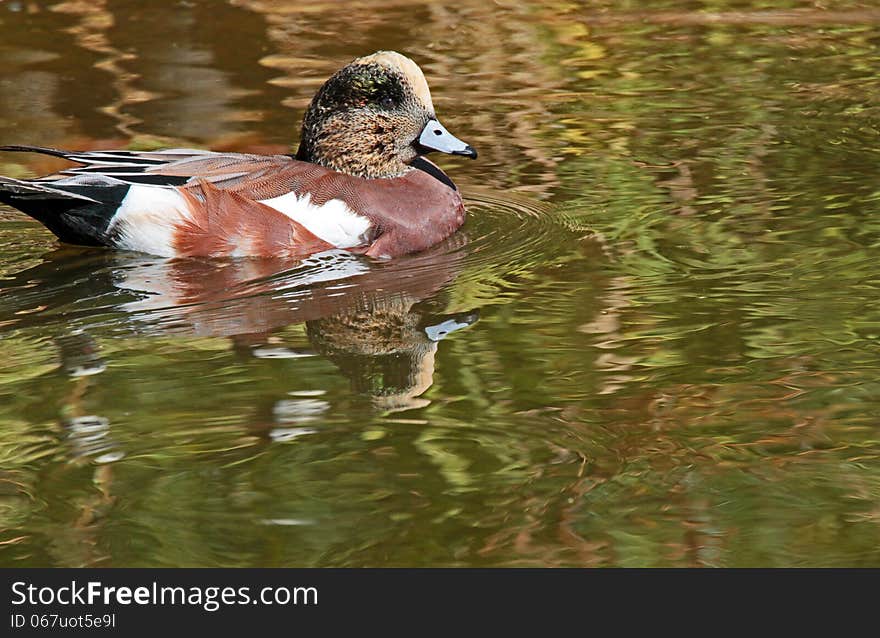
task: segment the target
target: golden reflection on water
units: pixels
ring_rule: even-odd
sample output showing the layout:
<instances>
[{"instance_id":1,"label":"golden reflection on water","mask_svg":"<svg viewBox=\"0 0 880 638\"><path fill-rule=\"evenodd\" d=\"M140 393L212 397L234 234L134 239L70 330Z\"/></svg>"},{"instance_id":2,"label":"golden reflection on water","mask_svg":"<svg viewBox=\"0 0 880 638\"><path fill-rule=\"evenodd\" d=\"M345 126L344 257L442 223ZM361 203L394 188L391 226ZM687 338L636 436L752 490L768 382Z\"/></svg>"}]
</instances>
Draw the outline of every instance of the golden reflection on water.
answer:
<instances>
[{"instance_id":1,"label":"golden reflection on water","mask_svg":"<svg viewBox=\"0 0 880 638\"><path fill-rule=\"evenodd\" d=\"M790 2L781 10L739 2L682 3L389 2L38 2L0 2L0 141L76 148L186 146L287 153L312 92L341 64L366 52L390 47L412 55L426 72L440 116L450 130L480 149L478 164L442 158L472 207L465 243L342 282L305 283L295 265L239 263L220 268L67 249L58 252L42 228L5 209L0 212L0 460L0 562L39 565L877 565L878 555L877 304L876 148L880 147L876 26L880 18L870 3ZM0 157L0 174L27 175L58 168L55 159ZM462 327L440 341L425 335L448 319Z\"/></svg>"},{"instance_id":2,"label":"golden reflection on water","mask_svg":"<svg viewBox=\"0 0 880 638\"><path fill-rule=\"evenodd\" d=\"M438 109L446 122L478 140L485 163L508 162L512 151L525 157L538 184L516 184L517 188L540 191L555 184L554 159L534 143L542 121L550 115L542 99L562 83L551 67L538 63L546 48L530 7L469 2L450 7L435 3L345 3L345 12L338 12L339 4L275 2L194 3L184 11L155 4L136 6L105 1L30 5L26 12L32 21L50 11L53 24L62 19L61 31L73 39L69 46L80 48L91 68L73 67L73 82L102 87L100 93L91 95L90 113L77 113L79 122L101 131L97 136L76 129L56 130L67 106L64 86L48 87L35 103L56 106L24 128L13 110L1 115L5 122L17 121L14 130L2 130L4 139L80 147L176 145L195 145L242 150L284 150L296 142L300 117L316 88L341 65L368 50L395 48L413 55L426 71ZM53 66L70 73L69 52L33 50L34 41L10 42L4 61L51 60ZM400 26L392 37L380 27L390 19ZM472 50L476 42L482 44L478 56ZM164 34L159 43L149 35ZM225 45L235 41L234 54ZM79 98L80 109L90 100Z\"/></svg>"}]
</instances>

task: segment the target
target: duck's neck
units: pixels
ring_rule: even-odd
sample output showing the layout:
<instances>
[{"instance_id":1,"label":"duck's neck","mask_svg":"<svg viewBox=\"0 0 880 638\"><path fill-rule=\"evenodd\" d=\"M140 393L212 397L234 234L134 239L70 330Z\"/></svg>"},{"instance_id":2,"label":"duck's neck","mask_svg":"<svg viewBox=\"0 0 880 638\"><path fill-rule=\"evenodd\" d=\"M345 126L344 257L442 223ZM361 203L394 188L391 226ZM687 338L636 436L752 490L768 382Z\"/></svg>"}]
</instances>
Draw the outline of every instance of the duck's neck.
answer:
<instances>
[{"instance_id":1,"label":"duck's neck","mask_svg":"<svg viewBox=\"0 0 880 638\"><path fill-rule=\"evenodd\" d=\"M317 164L345 174L368 179L397 177L411 170L408 163L417 157L414 149L401 152L396 147L391 131L375 125L359 127L351 122L328 120L319 127L311 125L308 115L303 124L301 141L295 157L299 160Z\"/></svg>"}]
</instances>

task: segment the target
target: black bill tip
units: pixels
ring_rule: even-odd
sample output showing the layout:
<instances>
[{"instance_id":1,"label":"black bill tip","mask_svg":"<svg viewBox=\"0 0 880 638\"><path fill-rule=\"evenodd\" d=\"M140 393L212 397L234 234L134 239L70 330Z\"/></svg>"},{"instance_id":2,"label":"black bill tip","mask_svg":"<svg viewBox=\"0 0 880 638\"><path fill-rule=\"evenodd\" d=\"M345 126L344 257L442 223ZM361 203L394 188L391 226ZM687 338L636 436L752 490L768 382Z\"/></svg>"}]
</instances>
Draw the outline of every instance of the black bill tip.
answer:
<instances>
[{"instance_id":1,"label":"black bill tip","mask_svg":"<svg viewBox=\"0 0 880 638\"><path fill-rule=\"evenodd\" d=\"M471 145L467 145L463 150L457 150L452 152L453 155L459 155L467 157L471 159L475 159L479 156L477 152Z\"/></svg>"}]
</instances>

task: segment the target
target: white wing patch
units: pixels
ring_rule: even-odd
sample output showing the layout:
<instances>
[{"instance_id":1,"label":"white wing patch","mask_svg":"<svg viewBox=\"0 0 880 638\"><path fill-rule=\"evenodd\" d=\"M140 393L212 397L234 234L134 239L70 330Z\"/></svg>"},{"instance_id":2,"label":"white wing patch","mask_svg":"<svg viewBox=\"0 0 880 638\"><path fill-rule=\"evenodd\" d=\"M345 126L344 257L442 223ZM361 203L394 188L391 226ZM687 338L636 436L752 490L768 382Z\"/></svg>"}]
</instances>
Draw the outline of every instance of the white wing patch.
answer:
<instances>
[{"instance_id":1,"label":"white wing patch","mask_svg":"<svg viewBox=\"0 0 880 638\"><path fill-rule=\"evenodd\" d=\"M117 235L116 246L121 249L142 252L165 257L176 256L174 237L177 227L191 220L191 214L185 199L175 188L136 184L131 186L107 229ZM298 198L294 192L277 197L260 201L302 225L313 234L337 248L350 248L363 245L371 225L370 219L354 212L341 200L331 200L322 205L312 204L310 193ZM252 247L245 238L240 238L240 242L230 256L246 256L252 254Z\"/></svg>"},{"instance_id":2,"label":"white wing patch","mask_svg":"<svg viewBox=\"0 0 880 638\"><path fill-rule=\"evenodd\" d=\"M191 219L186 199L173 188L145 185L132 185L110 223L108 230L117 234L116 246L121 249L142 252L167 257L175 256L173 237L177 225Z\"/></svg>"},{"instance_id":3,"label":"white wing patch","mask_svg":"<svg viewBox=\"0 0 880 638\"><path fill-rule=\"evenodd\" d=\"M319 238L338 248L349 248L361 245L365 242L366 233L372 224L369 219L354 212L343 201L336 199L330 200L322 205L311 204L311 194L306 194L298 198L296 193L292 192L281 196L259 201L261 203L271 207L300 224Z\"/></svg>"}]
</instances>

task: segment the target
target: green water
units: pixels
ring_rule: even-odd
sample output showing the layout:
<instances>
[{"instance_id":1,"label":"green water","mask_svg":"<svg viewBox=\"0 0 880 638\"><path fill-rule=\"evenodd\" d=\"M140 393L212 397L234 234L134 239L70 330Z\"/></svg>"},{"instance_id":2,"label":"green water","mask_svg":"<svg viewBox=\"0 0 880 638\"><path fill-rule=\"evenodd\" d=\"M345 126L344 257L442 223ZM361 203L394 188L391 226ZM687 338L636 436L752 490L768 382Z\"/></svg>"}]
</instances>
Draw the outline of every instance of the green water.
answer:
<instances>
[{"instance_id":1,"label":"green water","mask_svg":"<svg viewBox=\"0 0 880 638\"><path fill-rule=\"evenodd\" d=\"M880 8L860 2L412 2L333 3L272 0L50 3L24 0L0 2L0 142L86 148L179 146L285 153L295 141L302 111L323 79L351 58L383 48L413 55L428 77L438 114L450 132L479 149L479 161L437 158L466 196L471 216L461 233L427 253L380 264L358 259L302 264L250 260L173 262L147 256L59 246L44 228L8 208L0 208L0 565L11 566L880 566L880 180ZM34 156L1 155L0 174L34 177L64 165Z\"/></svg>"}]
</instances>

